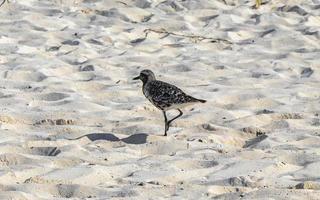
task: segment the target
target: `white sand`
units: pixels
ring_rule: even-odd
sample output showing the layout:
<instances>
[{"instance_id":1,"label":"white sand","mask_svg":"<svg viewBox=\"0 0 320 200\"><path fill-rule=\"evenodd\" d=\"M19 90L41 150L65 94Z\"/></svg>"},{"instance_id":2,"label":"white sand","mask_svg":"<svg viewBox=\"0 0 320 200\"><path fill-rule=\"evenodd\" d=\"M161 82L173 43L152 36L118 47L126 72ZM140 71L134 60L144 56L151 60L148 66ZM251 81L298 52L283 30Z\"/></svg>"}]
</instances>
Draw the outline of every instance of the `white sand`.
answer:
<instances>
[{"instance_id":1,"label":"white sand","mask_svg":"<svg viewBox=\"0 0 320 200\"><path fill-rule=\"evenodd\" d=\"M226 0L228 6L221 0L177 0L133 0L112 1L108 0L56 0L48 1L26 0L12 0L0 7L0 109L0 199L62 199L66 198L83 199L87 198L98 199L122 198L131 199L319 199L320 189L320 6L319 0L281 0L267 1L257 10L252 8L254 1L242 1ZM146 68L153 70L158 78L177 85L193 96L209 100L206 104L195 105L186 109L184 116L174 122L168 133L169 137L163 137L164 126L162 113L152 106L142 95L141 83L131 80ZM229 40L232 44L223 41L213 42L213 38Z\"/></svg>"}]
</instances>

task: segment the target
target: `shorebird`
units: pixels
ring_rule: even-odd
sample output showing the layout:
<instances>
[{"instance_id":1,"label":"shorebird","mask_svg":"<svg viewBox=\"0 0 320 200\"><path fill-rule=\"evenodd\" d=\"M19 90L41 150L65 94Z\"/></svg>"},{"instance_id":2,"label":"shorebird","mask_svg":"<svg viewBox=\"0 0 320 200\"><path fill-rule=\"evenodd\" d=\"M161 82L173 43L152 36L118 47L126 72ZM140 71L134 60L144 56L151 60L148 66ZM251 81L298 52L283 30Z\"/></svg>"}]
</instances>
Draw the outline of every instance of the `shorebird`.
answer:
<instances>
[{"instance_id":1,"label":"shorebird","mask_svg":"<svg viewBox=\"0 0 320 200\"><path fill-rule=\"evenodd\" d=\"M140 75L132 79L134 80L138 80L140 79L143 83L142 91L145 96L152 104L163 112L165 124L165 131L164 136L167 136L167 132L171 123L176 119L182 116L184 114L181 110L183 107L197 103L205 103L207 100L198 99L186 94L179 88L171 84L157 80L156 79L154 73L150 70L141 70ZM168 121L166 114L166 111L170 110L175 109L179 111L178 115L172 119Z\"/></svg>"}]
</instances>

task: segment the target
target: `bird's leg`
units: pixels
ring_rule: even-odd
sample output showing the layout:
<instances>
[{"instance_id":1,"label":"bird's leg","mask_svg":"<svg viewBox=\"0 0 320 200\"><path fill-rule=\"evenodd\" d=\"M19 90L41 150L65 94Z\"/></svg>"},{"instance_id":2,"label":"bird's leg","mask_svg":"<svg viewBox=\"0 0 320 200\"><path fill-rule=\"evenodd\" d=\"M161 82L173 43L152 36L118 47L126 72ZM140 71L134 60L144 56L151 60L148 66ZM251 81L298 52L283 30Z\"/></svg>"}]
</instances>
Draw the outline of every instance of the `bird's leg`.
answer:
<instances>
[{"instance_id":1,"label":"bird's leg","mask_svg":"<svg viewBox=\"0 0 320 200\"><path fill-rule=\"evenodd\" d=\"M183 115L183 113L180 109L176 109L180 112L179 113L177 116L172 119L168 121L168 128L169 130L170 123L174 121L176 119Z\"/></svg>"},{"instance_id":2,"label":"bird's leg","mask_svg":"<svg viewBox=\"0 0 320 200\"><path fill-rule=\"evenodd\" d=\"M165 132L164 136L167 136L167 132L169 128L169 125L167 120L166 113L164 110L163 113L165 121Z\"/></svg>"},{"instance_id":3,"label":"bird's leg","mask_svg":"<svg viewBox=\"0 0 320 200\"><path fill-rule=\"evenodd\" d=\"M179 111L179 114L175 117L172 119L168 121L167 118L166 113L164 110L163 113L165 121L165 132L164 136L167 136L167 132L169 129L170 123L174 121L176 119L183 115L183 113L180 109L176 109Z\"/></svg>"}]
</instances>

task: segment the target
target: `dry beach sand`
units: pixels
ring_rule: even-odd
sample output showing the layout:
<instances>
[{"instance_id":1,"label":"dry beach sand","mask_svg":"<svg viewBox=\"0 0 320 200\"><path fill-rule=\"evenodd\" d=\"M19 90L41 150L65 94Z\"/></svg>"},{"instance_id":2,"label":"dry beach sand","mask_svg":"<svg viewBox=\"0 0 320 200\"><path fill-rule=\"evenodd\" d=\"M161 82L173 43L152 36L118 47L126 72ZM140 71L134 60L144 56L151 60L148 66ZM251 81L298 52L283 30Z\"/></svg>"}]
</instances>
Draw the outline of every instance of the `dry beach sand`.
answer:
<instances>
[{"instance_id":1,"label":"dry beach sand","mask_svg":"<svg viewBox=\"0 0 320 200\"><path fill-rule=\"evenodd\" d=\"M38 1L34 0L9 0L0 9L0 163L0 199L136 199L320 199L320 0L268 0L258 9L254 9L254 1L212 0L66 0ZM195 105L185 109L185 115L174 122L168 133L168 137L163 137L164 126L162 113L150 104L142 94L140 82L131 80L146 68L153 70L159 79L175 84L193 96L207 100L206 104Z\"/></svg>"}]
</instances>

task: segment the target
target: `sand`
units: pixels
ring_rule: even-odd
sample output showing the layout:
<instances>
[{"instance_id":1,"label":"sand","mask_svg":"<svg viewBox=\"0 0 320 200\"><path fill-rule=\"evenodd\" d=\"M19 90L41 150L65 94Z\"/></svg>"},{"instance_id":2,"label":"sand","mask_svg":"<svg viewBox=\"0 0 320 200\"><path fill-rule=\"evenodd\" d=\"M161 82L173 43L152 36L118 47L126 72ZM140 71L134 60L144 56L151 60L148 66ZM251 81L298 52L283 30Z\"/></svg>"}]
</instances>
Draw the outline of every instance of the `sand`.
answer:
<instances>
[{"instance_id":1,"label":"sand","mask_svg":"<svg viewBox=\"0 0 320 200\"><path fill-rule=\"evenodd\" d=\"M260 9L254 9L255 1L189 0L182 1L146 0L60 0L44 1L28 0L18 1L10 0L0 8L0 158L0 199L189 199L319 199L320 187L320 2L316 0L286 0L264 1ZM131 80L143 69L151 69L159 79L175 84L193 96L207 100L206 104L194 105L185 109L183 116L172 124L167 137L162 136L164 132L164 123L162 113L150 104L142 94L140 82ZM170 116L174 116L177 112L171 111Z\"/></svg>"}]
</instances>

